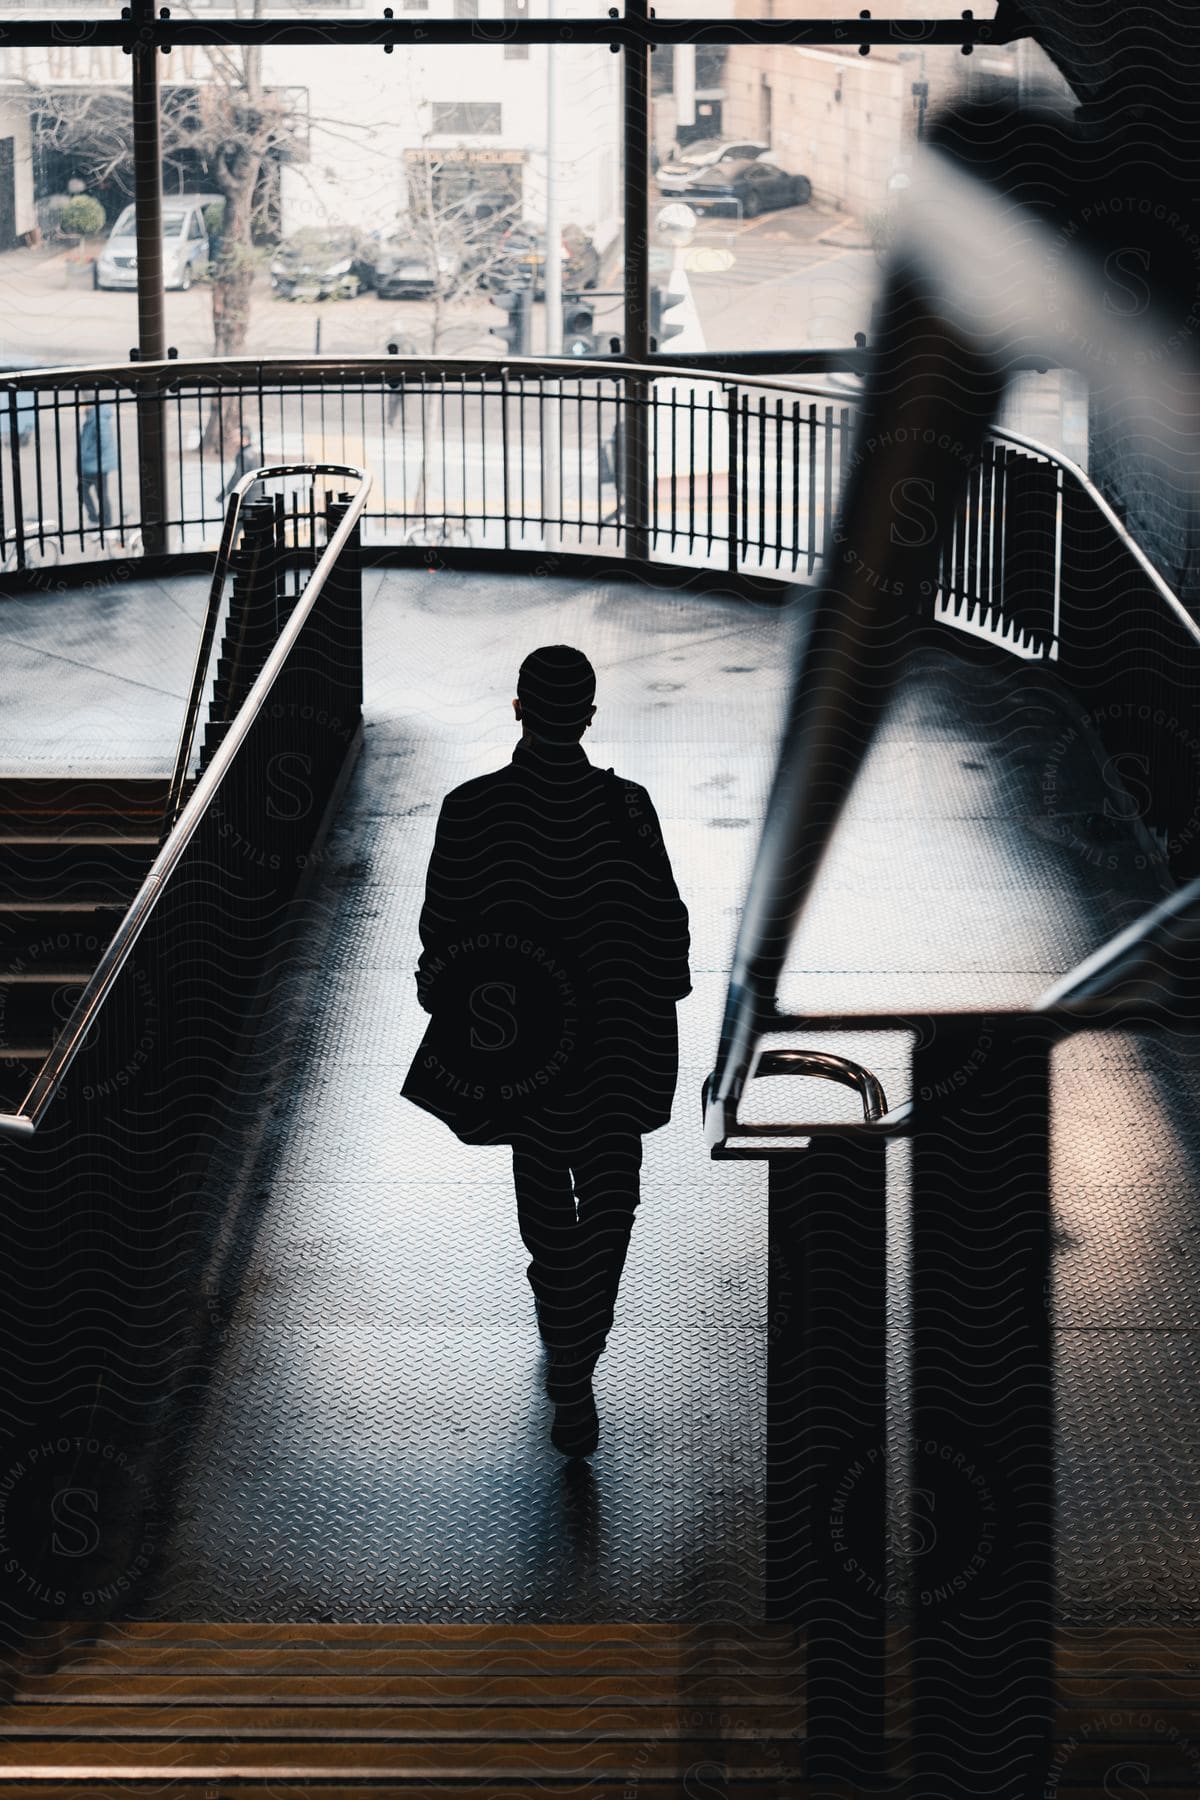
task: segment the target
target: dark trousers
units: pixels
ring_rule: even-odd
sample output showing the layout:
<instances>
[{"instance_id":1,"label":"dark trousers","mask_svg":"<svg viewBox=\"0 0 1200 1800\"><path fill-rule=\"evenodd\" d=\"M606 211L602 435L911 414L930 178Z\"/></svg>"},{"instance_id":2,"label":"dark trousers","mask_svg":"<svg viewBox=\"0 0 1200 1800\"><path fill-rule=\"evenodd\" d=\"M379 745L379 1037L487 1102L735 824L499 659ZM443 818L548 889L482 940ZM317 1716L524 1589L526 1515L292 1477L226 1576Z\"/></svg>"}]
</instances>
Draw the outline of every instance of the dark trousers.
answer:
<instances>
[{"instance_id":1,"label":"dark trousers","mask_svg":"<svg viewBox=\"0 0 1200 1800\"><path fill-rule=\"evenodd\" d=\"M520 1234L532 1257L526 1273L538 1303L541 1333L549 1346L568 1351L591 1364L601 1353L610 1329L639 1194L642 1141L637 1133L615 1132L574 1157L527 1144L513 1146L513 1167Z\"/></svg>"},{"instance_id":2,"label":"dark trousers","mask_svg":"<svg viewBox=\"0 0 1200 1800\"><path fill-rule=\"evenodd\" d=\"M82 502L91 523L106 526L116 523L111 490L111 472L100 473L96 471L80 473L80 493Z\"/></svg>"}]
</instances>

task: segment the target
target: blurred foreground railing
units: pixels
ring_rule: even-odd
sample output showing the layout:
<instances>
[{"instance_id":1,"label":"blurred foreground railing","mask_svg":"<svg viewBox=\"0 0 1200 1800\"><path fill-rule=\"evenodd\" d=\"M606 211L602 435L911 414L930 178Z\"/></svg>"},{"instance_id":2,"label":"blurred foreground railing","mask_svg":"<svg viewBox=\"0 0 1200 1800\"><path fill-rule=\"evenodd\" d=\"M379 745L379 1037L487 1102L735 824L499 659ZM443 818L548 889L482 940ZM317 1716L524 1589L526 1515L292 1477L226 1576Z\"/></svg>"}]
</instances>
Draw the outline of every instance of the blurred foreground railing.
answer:
<instances>
[{"instance_id":1,"label":"blurred foreground railing","mask_svg":"<svg viewBox=\"0 0 1200 1800\"><path fill-rule=\"evenodd\" d=\"M930 1800L1039 1800L1056 1791L1056 1408L1051 1275L1051 1061L1054 1048L1077 1030L1196 1032L1200 991L1200 879L1191 883L1056 984L1034 1008L784 1013L776 996L789 949L880 721L931 618L1054 662L1086 711L1072 728L1119 753L1107 773L1122 814L1157 830L1177 872L1195 874L1200 758L1200 631L1084 476L1068 462L991 429L1018 354L1061 355L1119 370L1149 415L1163 418L1196 383L1195 342L1175 327L1194 299L1194 274L1146 250L1159 284L1146 318L1112 314L1096 271L1128 226L1085 204L1104 180L1097 142L1074 121L981 104L949 115L938 153L922 156L918 209L898 225L831 547L795 644L791 693L763 829L742 912L713 1070L702 1091L711 1154L768 1163L769 1308L767 1428L767 1605L806 1634L806 1775L840 1794L888 1788ZM741 1114L750 1089L799 1051L803 1070L859 1086L864 1116L836 1126L806 1118L802 1101L747 1131ZM821 1038L846 1031L904 1039L910 1088L886 1106L868 1067L820 1066ZM1118 1723L1107 1724L1102 1784L1131 1767ZM1140 1783L1169 1790L1147 1729L1136 1741ZM905 1139L908 1180L889 1179L888 1141ZM1148 333L1174 346L1174 359L1145 353ZM1071 277L1070 344L1061 299Z\"/></svg>"}]
</instances>

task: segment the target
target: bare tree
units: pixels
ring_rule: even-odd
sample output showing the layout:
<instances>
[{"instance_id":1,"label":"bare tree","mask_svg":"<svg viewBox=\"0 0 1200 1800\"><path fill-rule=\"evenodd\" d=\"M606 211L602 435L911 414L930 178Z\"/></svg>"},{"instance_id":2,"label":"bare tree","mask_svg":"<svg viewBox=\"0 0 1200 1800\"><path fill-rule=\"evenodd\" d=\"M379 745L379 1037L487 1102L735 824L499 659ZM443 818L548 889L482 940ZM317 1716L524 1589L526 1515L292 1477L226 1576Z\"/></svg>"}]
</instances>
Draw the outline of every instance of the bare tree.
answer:
<instances>
[{"instance_id":1,"label":"bare tree","mask_svg":"<svg viewBox=\"0 0 1200 1800\"><path fill-rule=\"evenodd\" d=\"M406 162L407 210L394 227L396 241L411 246L415 259L424 264L432 281L423 351L435 356L445 340L457 338L460 345L477 341L481 327L467 307L484 290L498 286L506 276L518 277L503 234L519 217L519 199L513 194L460 185L457 194L450 185L447 172L462 173L470 184L470 166L443 148L431 148L427 136ZM423 383L420 400L422 446L437 442L444 422L436 416L445 399ZM418 516L426 514L429 501L429 470L423 454L411 507ZM388 423L394 423L401 410L399 390L392 390L388 405Z\"/></svg>"},{"instance_id":2,"label":"bare tree","mask_svg":"<svg viewBox=\"0 0 1200 1800\"><path fill-rule=\"evenodd\" d=\"M211 79L164 91L161 124L164 162L191 170L199 163L207 168L206 178L224 200L210 264L215 355L237 355L244 347L248 328L250 290L254 273L266 254L254 243L255 230L264 223L265 198L259 177L270 157L298 152L308 119L300 113L294 91L265 88L262 79L262 48L257 46L228 47L206 47ZM63 91L29 82L31 109L38 121L38 141L61 151L86 151L97 183L122 175L131 187L131 144L128 94L109 88Z\"/></svg>"},{"instance_id":3,"label":"bare tree","mask_svg":"<svg viewBox=\"0 0 1200 1800\"><path fill-rule=\"evenodd\" d=\"M407 158L407 210L396 230L411 241L429 267L433 281L427 330L429 354L436 354L465 305L510 268L510 254L504 242L504 231L519 218L519 202L515 195L472 188L448 193L446 179L448 166L469 176L469 165L461 162L450 163L447 149L432 149L426 136L418 153ZM470 336L477 335L477 325L465 326Z\"/></svg>"}]
</instances>

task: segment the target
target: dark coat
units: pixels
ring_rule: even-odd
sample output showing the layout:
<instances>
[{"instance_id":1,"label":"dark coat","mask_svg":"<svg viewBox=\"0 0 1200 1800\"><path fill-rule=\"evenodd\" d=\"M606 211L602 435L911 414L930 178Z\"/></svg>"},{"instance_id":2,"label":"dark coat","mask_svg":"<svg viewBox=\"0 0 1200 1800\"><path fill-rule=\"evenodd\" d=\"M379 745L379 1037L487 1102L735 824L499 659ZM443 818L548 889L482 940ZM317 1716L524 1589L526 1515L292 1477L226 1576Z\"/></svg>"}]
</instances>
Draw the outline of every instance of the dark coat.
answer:
<instances>
[{"instance_id":1,"label":"dark coat","mask_svg":"<svg viewBox=\"0 0 1200 1800\"><path fill-rule=\"evenodd\" d=\"M441 808L419 928L423 947L416 974L418 1000L433 1017L401 1090L469 1143L535 1142L569 1151L615 1129L649 1132L668 1122L678 1071L677 1001L690 992L688 916L675 884L653 805L644 788L592 766L580 744L557 745L523 737L507 767L468 782L449 793Z\"/></svg>"}]
</instances>

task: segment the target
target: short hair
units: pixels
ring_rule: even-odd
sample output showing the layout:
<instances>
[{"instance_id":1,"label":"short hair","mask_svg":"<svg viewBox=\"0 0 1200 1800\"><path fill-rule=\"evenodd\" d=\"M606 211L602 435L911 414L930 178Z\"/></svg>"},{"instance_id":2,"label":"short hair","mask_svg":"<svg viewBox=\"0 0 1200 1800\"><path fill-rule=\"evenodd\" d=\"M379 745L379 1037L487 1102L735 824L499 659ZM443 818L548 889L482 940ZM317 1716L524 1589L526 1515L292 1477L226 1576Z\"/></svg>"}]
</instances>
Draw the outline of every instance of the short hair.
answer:
<instances>
[{"instance_id":1,"label":"short hair","mask_svg":"<svg viewBox=\"0 0 1200 1800\"><path fill-rule=\"evenodd\" d=\"M518 676L517 696L521 703L523 718L535 731L549 738L570 739L577 737L588 720L594 699L596 684L595 671L585 655L573 646L558 644L536 648L522 662Z\"/></svg>"}]
</instances>

